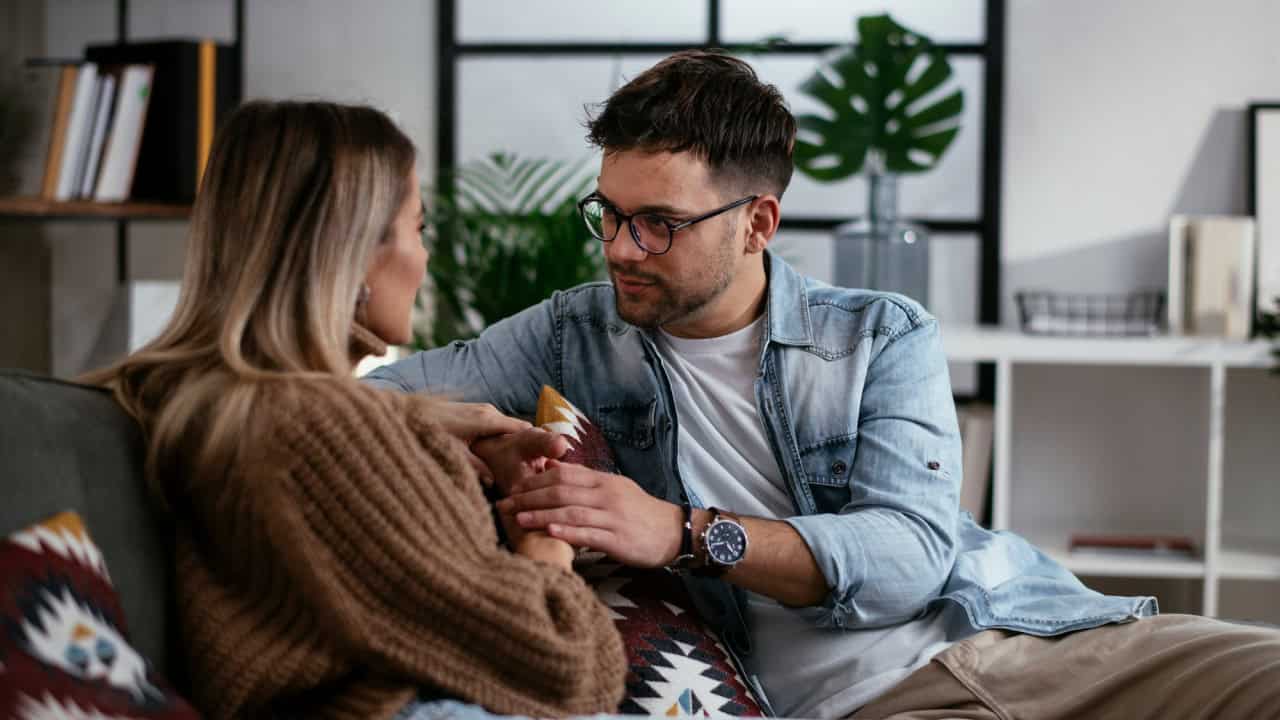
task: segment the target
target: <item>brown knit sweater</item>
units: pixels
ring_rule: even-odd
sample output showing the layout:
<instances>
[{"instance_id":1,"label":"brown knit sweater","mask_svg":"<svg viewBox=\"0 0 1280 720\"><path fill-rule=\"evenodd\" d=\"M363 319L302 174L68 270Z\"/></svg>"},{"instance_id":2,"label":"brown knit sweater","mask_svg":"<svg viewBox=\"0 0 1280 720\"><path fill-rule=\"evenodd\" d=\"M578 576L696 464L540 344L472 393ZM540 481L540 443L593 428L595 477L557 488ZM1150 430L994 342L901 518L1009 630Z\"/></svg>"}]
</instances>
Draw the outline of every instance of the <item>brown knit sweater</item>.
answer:
<instances>
[{"instance_id":1,"label":"brown knit sweater","mask_svg":"<svg viewBox=\"0 0 1280 720\"><path fill-rule=\"evenodd\" d=\"M612 711L621 699L626 668L622 643L606 610L577 575L500 548L489 509L461 445L431 418L442 406L424 398L383 393L344 379L289 381L266 387L244 432L244 453L216 487L184 487L177 514L177 586L189 667L197 704L212 718L275 716L389 718L421 688L431 688L499 713L544 716Z\"/></svg>"}]
</instances>

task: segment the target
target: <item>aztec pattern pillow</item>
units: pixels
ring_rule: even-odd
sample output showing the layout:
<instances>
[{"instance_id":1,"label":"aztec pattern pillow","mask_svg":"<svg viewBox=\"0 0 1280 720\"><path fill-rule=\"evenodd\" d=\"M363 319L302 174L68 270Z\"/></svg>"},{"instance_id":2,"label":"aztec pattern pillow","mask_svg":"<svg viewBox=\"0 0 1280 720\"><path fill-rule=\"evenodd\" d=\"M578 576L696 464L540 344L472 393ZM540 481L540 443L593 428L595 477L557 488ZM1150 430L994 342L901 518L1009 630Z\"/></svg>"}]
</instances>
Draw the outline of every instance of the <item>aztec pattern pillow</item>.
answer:
<instances>
[{"instance_id":1,"label":"aztec pattern pillow","mask_svg":"<svg viewBox=\"0 0 1280 720\"><path fill-rule=\"evenodd\" d=\"M612 562L601 553L589 552L580 555L574 566L610 610L628 653L627 694L618 711L622 713L674 717L759 716L764 714L714 633L701 621L681 580L662 569L634 569ZM572 445L564 460L608 472L618 472L615 457L596 425L551 387L543 386L535 422L541 427L564 434Z\"/></svg>"},{"instance_id":2,"label":"aztec pattern pillow","mask_svg":"<svg viewBox=\"0 0 1280 720\"><path fill-rule=\"evenodd\" d=\"M101 553L88 534L78 514L65 512L0 540L0 705L0 717L33 720L40 718L111 719L120 718L198 718L197 713L170 689L128 642L124 616Z\"/></svg>"}]
</instances>

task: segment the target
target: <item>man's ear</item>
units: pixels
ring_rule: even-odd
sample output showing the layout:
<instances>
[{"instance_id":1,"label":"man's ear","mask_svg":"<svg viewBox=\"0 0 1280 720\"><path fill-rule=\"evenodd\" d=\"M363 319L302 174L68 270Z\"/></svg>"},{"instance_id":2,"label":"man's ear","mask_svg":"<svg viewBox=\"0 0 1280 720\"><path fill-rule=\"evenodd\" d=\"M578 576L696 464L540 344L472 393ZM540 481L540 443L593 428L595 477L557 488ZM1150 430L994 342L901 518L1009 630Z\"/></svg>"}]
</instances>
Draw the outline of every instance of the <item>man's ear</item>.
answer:
<instances>
[{"instance_id":1,"label":"man's ear","mask_svg":"<svg viewBox=\"0 0 1280 720\"><path fill-rule=\"evenodd\" d=\"M745 250L749 253L760 253L764 251L772 240L778 228L780 220L780 203L777 197L771 194L766 194L759 197L749 205L747 222L748 226L745 242Z\"/></svg>"}]
</instances>

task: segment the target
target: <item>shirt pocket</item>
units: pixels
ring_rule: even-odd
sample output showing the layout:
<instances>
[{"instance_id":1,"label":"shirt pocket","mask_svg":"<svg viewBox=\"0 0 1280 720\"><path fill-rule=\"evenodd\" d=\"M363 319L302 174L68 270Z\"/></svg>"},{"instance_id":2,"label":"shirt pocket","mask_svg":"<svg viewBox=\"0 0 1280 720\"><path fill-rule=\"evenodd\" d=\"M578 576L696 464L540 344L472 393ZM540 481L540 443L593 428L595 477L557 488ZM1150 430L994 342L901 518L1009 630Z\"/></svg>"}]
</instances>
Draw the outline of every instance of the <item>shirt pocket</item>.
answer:
<instances>
[{"instance_id":1,"label":"shirt pocket","mask_svg":"<svg viewBox=\"0 0 1280 720\"><path fill-rule=\"evenodd\" d=\"M805 482L815 502L817 513L836 513L850 502L853 467L857 443L856 433L831 438L812 444L801 451L801 461L805 476Z\"/></svg>"},{"instance_id":2,"label":"shirt pocket","mask_svg":"<svg viewBox=\"0 0 1280 720\"><path fill-rule=\"evenodd\" d=\"M656 398L647 401L614 403L599 405L596 412L596 423L604 436L610 442L636 449L647 449L653 447L654 443L656 418Z\"/></svg>"}]
</instances>

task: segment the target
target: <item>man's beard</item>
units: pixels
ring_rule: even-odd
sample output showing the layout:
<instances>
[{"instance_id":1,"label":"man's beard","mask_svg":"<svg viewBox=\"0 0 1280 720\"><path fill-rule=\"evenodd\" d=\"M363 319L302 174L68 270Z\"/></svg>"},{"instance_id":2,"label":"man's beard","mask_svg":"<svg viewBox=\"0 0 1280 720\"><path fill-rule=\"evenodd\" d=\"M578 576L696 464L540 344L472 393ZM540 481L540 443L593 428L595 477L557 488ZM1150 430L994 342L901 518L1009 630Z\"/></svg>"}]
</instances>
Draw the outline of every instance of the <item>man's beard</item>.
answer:
<instances>
[{"instance_id":1,"label":"man's beard","mask_svg":"<svg viewBox=\"0 0 1280 720\"><path fill-rule=\"evenodd\" d=\"M735 221L712 257L708 259L709 268L707 273L694 274L694 278L707 278L707 285L697 289L674 288L662 277L633 268L612 264L608 267L614 286L616 311L625 322L642 329L652 330L693 317L723 293L733 279ZM642 282L652 283L650 290L659 296L656 300L625 300L615 280L618 274Z\"/></svg>"}]
</instances>

